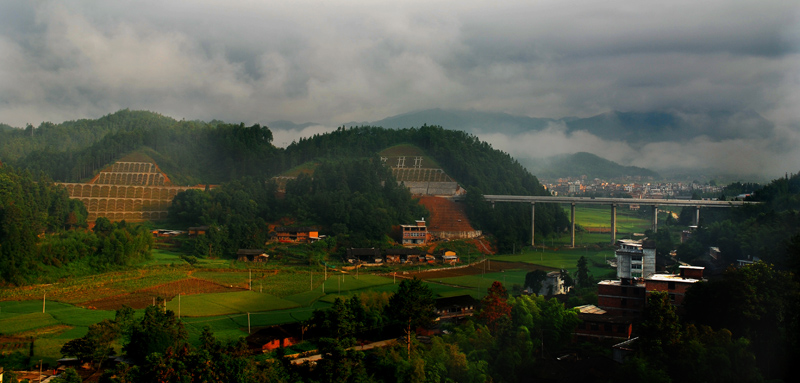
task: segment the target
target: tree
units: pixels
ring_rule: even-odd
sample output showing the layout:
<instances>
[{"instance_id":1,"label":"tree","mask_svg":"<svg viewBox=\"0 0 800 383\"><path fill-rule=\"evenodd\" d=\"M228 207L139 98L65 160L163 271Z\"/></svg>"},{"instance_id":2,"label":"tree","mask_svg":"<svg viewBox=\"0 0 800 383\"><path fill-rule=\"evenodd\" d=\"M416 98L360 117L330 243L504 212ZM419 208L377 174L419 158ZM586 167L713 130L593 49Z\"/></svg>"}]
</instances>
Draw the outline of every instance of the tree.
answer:
<instances>
[{"instance_id":1,"label":"tree","mask_svg":"<svg viewBox=\"0 0 800 383\"><path fill-rule=\"evenodd\" d=\"M145 310L144 316L140 322L133 326L130 334L128 343L123 347L128 357L138 361L144 361L148 355L158 352L162 354L169 348L174 348L184 342L187 338L187 334L181 322L177 320L174 314L171 310L163 310L158 306L148 306Z\"/></svg>"},{"instance_id":2,"label":"tree","mask_svg":"<svg viewBox=\"0 0 800 383\"><path fill-rule=\"evenodd\" d=\"M390 318L402 324L406 335L407 353L409 360L411 356L411 336L414 330L418 327L423 327L429 325L435 318L435 301L433 297L433 293L428 286L424 285L420 279L414 277L413 279L401 281L397 292L391 297L387 308Z\"/></svg>"},{"instance_id":3,"label":"tree","mask_svg":"<svg viewBox=\"0 0 800 383\"><path fill-rule=\"evenodd\" d=\"M53 380L54 383L81 383L82 379L74 368L67 368L60 376Z\"/></svg>"},{"instance_id":4,"label":"tree","mask_svg":"<svg viewBox=\"0 0 800 383\"><path fill-rule=\"evenodd\" d=\"M511 315L512 308L507 302L508 298L508 294L502 283L496 280L488 290L488 294L481 300L481 309L478 318L485 323L493 333L495 333L509 323Z\"/></svg>"},{"instance_id":5,"label":"tree","mask_svg":"<svg viewBox=\"0 0 800 383\"><path fill-rule=\"evenodd\" d=\"M528 272L525 277L524 288L530 288L534 293L538 294L542 286L542 282L547 278L547 273L543 270L533 270L535 271Z\"/></svg>"},{"instance_id":6,"label":"tree","mask_svg":"<svg viewBox=\"0 0 800 383\"><path fill-rule=\"evenodd\" d=\"M577 262L577 272L576 274L577 284L579 288L584 288L592 286L592 280L588 268L588 262L585 256L581 256Z\"/></svg>"},{"instance_id":7,"label":"tree","mask_svg":"<svg viewBox=\"0 0 800 383\"><path fill-rule=\"evenodd\" d=\"M656 359L661 359L656 356L664 355L680 342L681 338L681 327L673 305L670 303L668 293L664 292L655 291L650 293L643 314L643 321L640 327L640 334L639 341L641 354L652 356Z\"/></svg>"}]
</instances>

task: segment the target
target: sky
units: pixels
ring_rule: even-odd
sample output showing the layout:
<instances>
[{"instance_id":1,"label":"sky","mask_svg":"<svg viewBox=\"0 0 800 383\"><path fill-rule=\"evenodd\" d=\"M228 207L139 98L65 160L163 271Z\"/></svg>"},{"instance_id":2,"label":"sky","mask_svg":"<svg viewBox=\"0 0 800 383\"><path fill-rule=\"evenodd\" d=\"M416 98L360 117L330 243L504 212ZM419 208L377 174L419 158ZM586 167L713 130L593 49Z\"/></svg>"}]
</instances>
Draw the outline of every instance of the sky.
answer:
<instances>
[{"instance_id":1,"label":"sky","mask_svg":"<svg viewBox=\"0 0 800 383\"><path fill-rule=\"evenodd\" d=\"M800 3L786 0L623 1L561 0L444 1L176 0L54 1L2 0L0 12L0 121L14 126L99 117L124 108L150 110L179 119L261 123L279 120L319 124L302 130L276 132L276 144L293 140L296 135L326 131L352 121L374 121L398 114L431 108L470 109L535 117L587 117L615 110L629 112L668 111L695 114L711 111L754 111L775 124L775 129L738 136L705 136L688 148L651 147L664 156L648 160L669 167L668 158L688 166L710 157L698 153L713 151L721 168L732 158L716 152L725 148L743 151L755 170L767 167L773 172L796 171L800 156ZM543 148L589 146L611 151L627 143L562 134L554 126L547 135L505 136L481 134L496 147L515 155L527 155L531 146ZM648 162L641 149L628 146L617 159L636 165Z\"/></svg>"}]
</instances>

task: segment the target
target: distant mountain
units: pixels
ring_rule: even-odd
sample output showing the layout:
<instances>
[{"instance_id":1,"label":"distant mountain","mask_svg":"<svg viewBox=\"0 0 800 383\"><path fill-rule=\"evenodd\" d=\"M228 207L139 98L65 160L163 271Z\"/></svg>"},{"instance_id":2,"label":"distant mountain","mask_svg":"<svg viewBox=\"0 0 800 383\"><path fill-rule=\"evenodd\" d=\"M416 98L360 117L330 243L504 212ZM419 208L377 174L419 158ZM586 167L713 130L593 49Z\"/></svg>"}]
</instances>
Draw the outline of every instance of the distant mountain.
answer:
<instances>
[{"instance_id":1,"label":"distant mountain","mask_svg":"<svg viewBox=\"0 0 800 383\"><path fill-rule=\"evenodd\" d=\"M569 132L586 131L606 140L621 141L632 143L655 142L684 142L701 136L705 136L715 141L726 139L759 137L774 129L774 124L764 118L754 111L747 110L735 112L720 111L697 113L667 112L610 112L591 117L572 120L565 122Z\"/></svg>"},{"instance_id":2,"label":"distant mountain","mask_svg":"<svg viewBox=\"0 0 800 383\"><path fill-rule=\"evenodd\" d=\"M485 132L490 131L511 134L521 133L532 130L540 130L546 128L551 123L561 121L547 118L535 118L523 116L518 116L502 113L483 112L472 110L454 110L431 109L407 113L368 123L370 125L394 129L416 127L424 125L438 125L449 130L460 130L472 133ZM365 123L346 123L345 126L359 126Z\"/></svg>"},{"instance_id":3,"label":"distant mountain","mask_svg":"<svg viewBox=\"0 0 800 383\"><path fill-rule=\"evenodd\" d=\"M271 129L288 130L301 130L308 127L318 125L317 123L310 123L312 122L298 124L290 121L282 120L274 121L265 125Z\"/></svg>"},{"instance_id":4,"label":"distant mountain","mask_svg":"<svg viewBox=\"0 0 800 383\"><path fill-rule=\"evenodd\" d=\"M704 135L714 141L725 139L740 138L750 138L762 136L774 129L774 124L753 111L749 110L732 112L726 111L702 112L625 112L613 111L586 118L566 117L558 119L517 116L505 113L482 112L473 110L456 110L431 109L403 114L368 123L370 125L391 128L401 128L418 127L424 125L438 125L451 130L463 130L474 134L489 133L515 134L532 131L540 131L553 124L562 125L568 134L585 131L603 139L613 141L622 141L634 144L649 142L684 142ZM364 125L364 123L344 124L350 126Z\"/></svg>"},{"instance_id":5,"label":"distant mountain","mask_svg":"<svg viewBox=\"0 0 800 383\"><path fill-rule=\"evenodd\" d=\"M598 178L607 180L629 176L633 177L637 176L658 178L659 174L651 170L634 166L624 166L612 161L604 159L594 154L583 152L578 153L559 155L541 159L526 159L520 160L521 164L527 168L532 174L536 174L539 178L548 179L572 177L579 177L585 175L590 179Z\"/></svg>"}]
</instances>

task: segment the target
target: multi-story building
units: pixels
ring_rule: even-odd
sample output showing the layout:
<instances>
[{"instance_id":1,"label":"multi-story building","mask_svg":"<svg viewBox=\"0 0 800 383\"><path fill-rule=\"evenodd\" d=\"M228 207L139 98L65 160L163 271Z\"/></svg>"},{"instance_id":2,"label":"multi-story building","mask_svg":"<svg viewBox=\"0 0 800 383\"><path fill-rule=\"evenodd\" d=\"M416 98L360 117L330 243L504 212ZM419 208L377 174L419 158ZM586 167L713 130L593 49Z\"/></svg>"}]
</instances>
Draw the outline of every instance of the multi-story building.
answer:
<instances>
[{"instance_id":1,"label":"multi-story building","mask_svg":"<svg viewBox=\"0 0 800 383\"><path fill-rule=\"evenodd\" d=\"M692 266L679 266L680 274L655 274L650 276L645 279L646 290L648 295L652 292L657 291L663 291L668 293L670 301L677 309L680 312L682 304L686 291L694 284L703 280L704 267Z\"/></svg>"},{"instance_id":2,"label":"multi-story building","mask_svg":"<svg viewBox=\"0 0 800 383\"><path fill-rule=\"evenodd\" d=\"M609 316L632 317L639 317L645 305L646 297L646 291L645 284L640 280L625 278L620 280L605 280L598 283L598 302L597 306L606 312Z\"/></svg>"},{"instance_id":3,"label":"multi-story building","mask_svg":"<svg viewBox=\"0 0 800 383\"><path fill-rule=\"evenodd\" d=\"M422 220L417 220L415 225L401 225L401 229L402 233L401 241L402 245L407 246L421 246L427 243L427 228L424 219Z\"/></svg>"},{"instance_id":4,"label":"multi-story building","mask_svg":"<svg viewBox=\"0 0 800 383\"><path fill-rule=\"evenodd\" d=\"M656 269L655 241L646 240L621 240L617 242L617 249L615 252L617 263L617 278L623 279L638 278L645 278L655 273Z\"/></svg>"}]
</instances>

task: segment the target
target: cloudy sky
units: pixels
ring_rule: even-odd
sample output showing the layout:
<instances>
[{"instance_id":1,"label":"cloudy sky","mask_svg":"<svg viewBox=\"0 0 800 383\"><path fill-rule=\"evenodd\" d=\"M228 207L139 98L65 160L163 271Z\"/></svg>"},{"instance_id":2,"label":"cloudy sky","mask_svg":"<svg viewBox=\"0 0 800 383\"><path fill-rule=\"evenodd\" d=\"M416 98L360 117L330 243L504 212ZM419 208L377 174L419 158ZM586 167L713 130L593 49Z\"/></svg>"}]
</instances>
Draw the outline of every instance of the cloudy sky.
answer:
<instances>
[{"instance_id":1,"label":"cloudy sky","mask_svg":"<svg viewBox=\"0 0 800 383\"><path fill-rule=\"evenodd\" d=\"M784 0L624 1L555 0L447 1L289 0L51 1L5 0L0 2L0 121L15 126L97 117L125 108L151 110L177 118L254 123L281 120L319 123L318 131L352 121L374 121L396 114L430 108L471 109L537 117L590 116L609 111L755 111L776 124L776 128L762 136L705 138L711 144L693 150L715 150L720 143L736 143L738 148L757 148L752 156L777 143L800 148L800 2ZM515 138L495 137L494 145L514 153ZM800 164L800 152L783 148L791 164ZM774 157L767 166L780 166ZM551 139L573 139L563 135Z\"/></svg>"}]
</instances>

